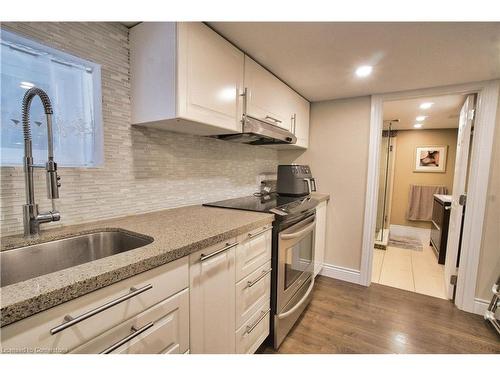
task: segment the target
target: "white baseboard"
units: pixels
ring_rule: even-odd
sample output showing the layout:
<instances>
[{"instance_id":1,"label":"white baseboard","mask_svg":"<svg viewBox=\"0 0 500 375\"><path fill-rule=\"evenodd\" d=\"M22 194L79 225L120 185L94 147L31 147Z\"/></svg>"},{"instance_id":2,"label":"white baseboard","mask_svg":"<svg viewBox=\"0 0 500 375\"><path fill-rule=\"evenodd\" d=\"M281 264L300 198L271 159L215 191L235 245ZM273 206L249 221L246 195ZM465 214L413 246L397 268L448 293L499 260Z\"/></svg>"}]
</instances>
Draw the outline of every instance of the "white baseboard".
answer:
<instances>
[{"instance_id":1,"label":"white baseboard","mask_svg":"<svg viewBox=\"0 0 500 375\"><path fill-rule=\"evenodd\" d=\"M360 271L344 267L337 266L325 263L319 273L320 275L349 282L357 284L361 284Z\"/></svg>"},{"instance_id":2,"label":"white baseboard","mask_svg":"<svg viewBox=\"0 0 500 375\"><path fill-rule=\"evenodd\" d=\"M429 244L430 240L430 235L431 231L430 229L407 226L390 224L390 234L398 236L408 236L418 238L421 240L424 245Z\"/></svg>"},{"instance_id":3,"label":"white baseboard","mask_svg":"<svg viewBox=\"0 0 500 375\"><path fill-rule=\"evenodd\" d=\"M483 316L488 307L490 303L490 301L477 298L475 298L474 301L474 309L473 313Z\"/></svg>"}]
</instances>

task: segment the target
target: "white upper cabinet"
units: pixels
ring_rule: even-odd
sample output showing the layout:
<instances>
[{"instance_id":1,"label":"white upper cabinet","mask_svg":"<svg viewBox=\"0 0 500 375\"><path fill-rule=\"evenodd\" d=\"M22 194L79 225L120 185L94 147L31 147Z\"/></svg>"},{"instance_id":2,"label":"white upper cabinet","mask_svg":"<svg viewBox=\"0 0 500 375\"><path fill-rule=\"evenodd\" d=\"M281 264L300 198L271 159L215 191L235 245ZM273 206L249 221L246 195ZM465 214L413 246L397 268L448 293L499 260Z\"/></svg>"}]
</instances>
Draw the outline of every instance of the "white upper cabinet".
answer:
<instances>
[{"instance_id":1,"label":"white upper cabinet","mask_svg":"<svg viewBox=\"0 0 500 375\"><path fill-rule=\"evenodd\" d=\"M130 30L131 53L132 123L153 126L163 129L202 135L233 133L241 131L242 102L244 54L230 43L205 25L199 22L165 23L147 23L139 24Z\"/></svg>"},{"instance_id":2,"label":"white upper cabinet","mask_svg":"<svg viewBox=\"0 0 500 375\"><path fill-rule=\"evenodd\" d=\"M292 145L296 148L302 148L307 149L309 142L309 130L310 108L310 103L305 99L297 93L293 92L293 96L292 100L293 108L292 107L293 112L292 131L295 135L297 137L297 141L295 145Z\"/></svg>"},{"instance_id":3,"label":"white upper cabinet","mask_svg":"<svg viewBox=\"0 0 500 375\"><path fill-rule=\"evenodd\" d=\"M292 115L290 102L292 90L285 84L259 64L247 56L245 56L244 83L246 90L247 99L246 108L246 114L253 117L273 124L291 131L292 123Z\"/></svg>"},{"instance_id":4,"label":"white upper cabinet","mask_svg":"<svg viewBox=\"0 0 500 375\"><path fill-rule=\"evenodd\" d=\"M247 115L267 122L295 133L298 140L296 145L281 145L277 148L307 148L309 131L309 102L303 98L270 72L249 57L232 44L201 22L144 22L130 29L130 60L131 84L132 124L150 126L166 130L201 135L216 135L242 132L242 116L245 109ZM242 96L246 89L246 99Z\"/></svg>"}]
</instances>

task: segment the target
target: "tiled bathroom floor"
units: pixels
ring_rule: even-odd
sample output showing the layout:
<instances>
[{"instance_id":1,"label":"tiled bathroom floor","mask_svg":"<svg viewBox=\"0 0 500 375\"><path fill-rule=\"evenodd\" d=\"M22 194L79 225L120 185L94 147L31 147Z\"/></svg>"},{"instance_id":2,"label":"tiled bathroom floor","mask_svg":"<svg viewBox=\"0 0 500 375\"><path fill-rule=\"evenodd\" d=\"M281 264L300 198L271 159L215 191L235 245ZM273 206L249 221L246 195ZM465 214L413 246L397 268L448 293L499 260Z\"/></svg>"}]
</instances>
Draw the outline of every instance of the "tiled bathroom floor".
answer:
<instances>
[{"instance_id":1,"label":"tiled bathroom floor","mask_svg":"<svg viewBox=\"0 0 500 375\"><path fill-rule=\"evenodd\" d=\"M425 244L423 251L417 251L392 247L388 247L386 250L374 249L372 276L372 282L427 295L436 297L446 299L444 283L444 265L439 265L431 247Z\"/></svg>"}]
</instances>

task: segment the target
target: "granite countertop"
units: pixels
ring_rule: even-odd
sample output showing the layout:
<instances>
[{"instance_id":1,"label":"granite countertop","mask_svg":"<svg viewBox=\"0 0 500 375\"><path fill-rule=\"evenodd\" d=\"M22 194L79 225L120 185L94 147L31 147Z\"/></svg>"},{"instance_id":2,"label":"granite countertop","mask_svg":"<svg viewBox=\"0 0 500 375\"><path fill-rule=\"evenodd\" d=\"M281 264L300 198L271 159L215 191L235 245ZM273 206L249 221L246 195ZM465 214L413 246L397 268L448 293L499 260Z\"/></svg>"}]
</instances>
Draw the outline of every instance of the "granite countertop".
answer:
<instances>
[{"instance_id":1,"label":"granite countertop","mask_svg":"<svg viewBox=\"0 0 500 375\"><path fill-rule=\"evenodd\" d=\"M43 231L37 240L27 240L20 235L1 238L1 251L37 243L105 230L118 229L137 233L155 238L152 243L142 247L7 286L0 288L1 299L0 303L1 327L124 279L175 260L201 249L271 223L275 219L272 214L200 206L196 205L136 215Z\"/></svg>"},{"instance_id":2,"label":"granite countertop","mask_svg":"<svg viewBox=\"0 0 500 375\"><path fill-rule=\"evenodd\" d=\"M438 198L438 199L444 203L451 203L452 201L452 195L434 194L434 197Z\"/></svg>"}]
</instances>

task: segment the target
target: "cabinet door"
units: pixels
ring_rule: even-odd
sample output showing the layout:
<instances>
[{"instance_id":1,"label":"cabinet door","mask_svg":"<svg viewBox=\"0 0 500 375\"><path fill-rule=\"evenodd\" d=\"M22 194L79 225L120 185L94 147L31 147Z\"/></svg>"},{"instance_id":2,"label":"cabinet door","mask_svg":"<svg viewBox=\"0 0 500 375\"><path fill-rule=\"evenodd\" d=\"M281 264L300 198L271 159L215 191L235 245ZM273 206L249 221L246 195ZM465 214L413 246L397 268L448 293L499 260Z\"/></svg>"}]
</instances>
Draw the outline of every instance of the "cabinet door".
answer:
<instances>
[{"instance_id":1,"label":"cabinet door","mask_svg":"<svg viewBox=\"0 0 500 375\"><path fill-rule=\"evenodd\" d=\"M187 288L182 291L127 321L109 330L102 335L88 342L74 350L72 354L87 353L99 353L114 347L110 353L117 354L178 354L186 352L189 348L189 291Z\"/></svg>"},{"instance_id":2,"label":"cabinet door","mask_svg":"<svg viewBox=\"0 0 500 375\"><path fill-rule=\"evenodd\" d=\"M244 54L226 40L201 22L187 22L177 24L178 40L178 84L177 103L178 117L226 129L229 133L241 131L242 101L241 95L243 83Z\"/></svg>"},{"instance_id":3,"label":"cabinet door","mask_svg":"<svg viewBox=\"0 0 500 375\"><path fill-rule=\"evenodd\" d=\"M305 99L296 93L294 93L294 101L293 99L294 106L293 110L294 114L294 120L292 125L292 130L297 138L296 146L302 148L307 148L309 143L309 129L310 107L310 103Z\"/></svg>"},{"instance_id":4,"label":"cabinet door","mask_svg":"<svg viewBox=\"0 0 500 375\"><path fill-rule=\"evenodd\" d=\"M286 85L263 67L245 55L245 62L244 83L247 90L247 114L251 116L265 121L289 130L291 130L292 117L292 113L290 109L290 101L292 90Z\"/></svg>"},{"instance_id":5,"label":"cabinet door","mask_svg":"<svg viewBox=\"0 0 500 375\"><path fill-rule=\"evenodd\" d=\"M227 245L222 244L190 255L190 353L198 354L215 353L235 353L235 267L235 257L234 246L228 249L208 258L205 256L216 253Z\"/></svg>"},{"instance_id":6,"label":"cabinet door","mask_svg":"<svg viewBox=\"0 0 500 375\"><path fill-rule=\"evenodd\" d=\"M316 211L316 221L315 244L315 256L314 275L316 276L321 270L323 266L324 260L325 249L326 241L326 231L327 209L327 201L323 201L317 206Z\"/></svg>"}]
</instances>

